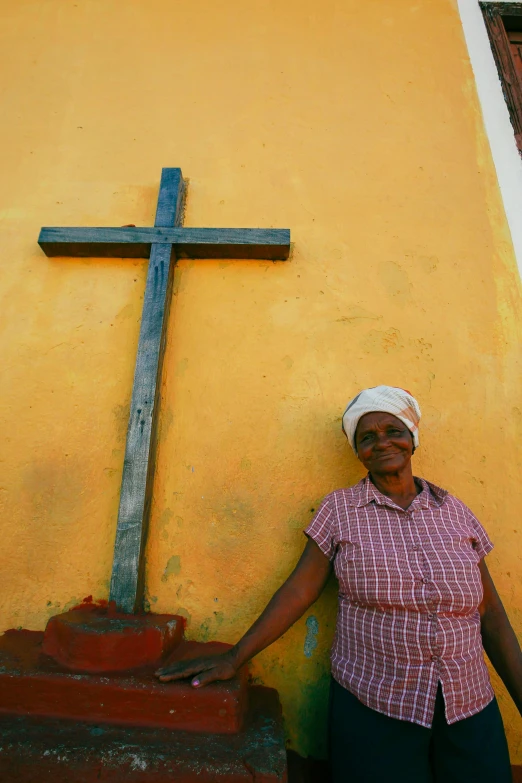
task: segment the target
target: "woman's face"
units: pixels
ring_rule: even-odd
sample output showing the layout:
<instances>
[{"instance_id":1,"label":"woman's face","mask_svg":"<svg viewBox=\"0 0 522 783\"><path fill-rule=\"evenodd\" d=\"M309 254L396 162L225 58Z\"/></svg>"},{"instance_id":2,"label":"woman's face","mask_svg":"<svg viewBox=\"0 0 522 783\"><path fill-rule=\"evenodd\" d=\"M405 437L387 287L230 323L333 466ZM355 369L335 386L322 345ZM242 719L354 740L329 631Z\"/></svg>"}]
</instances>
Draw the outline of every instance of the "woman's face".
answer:
<instances>
[{"instance_id":1,"label":"woman's face","mask_svg":"<svg viewBox=\"0 0 522 783\"><path fill-rule=\"evenodd\" d=\"M406 467L411 459L413 448L413 439L410 431L402 421L391 414L382 412L373 412L364 415L359 421L356 432L355 439L358 457L370 473L377 474L396 473Z\"/></svg>"}]
</instances>

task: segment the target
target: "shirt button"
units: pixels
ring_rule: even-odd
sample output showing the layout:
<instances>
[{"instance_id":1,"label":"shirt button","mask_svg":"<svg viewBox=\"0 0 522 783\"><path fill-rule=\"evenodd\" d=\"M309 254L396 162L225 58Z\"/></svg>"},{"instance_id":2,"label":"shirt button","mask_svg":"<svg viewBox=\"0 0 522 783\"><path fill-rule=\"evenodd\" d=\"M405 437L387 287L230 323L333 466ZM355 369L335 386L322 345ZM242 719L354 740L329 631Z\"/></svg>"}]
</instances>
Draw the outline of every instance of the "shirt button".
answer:
<instances>
[{"instance_id":1,"label":"shirt button","mask_svg":"<svg viewBox=\"0 0 522 783\"><path fill-rule=\"evenodd\" d=\"M431 658L432 661L435 662L439 660L439 656L436 655L432 655Z\"/></svg>"},{"instance_id":2,"label":"shirt button","mask_svg":"<svg viewBox=\"0 0 522 783\"><path fill-rule=\"evenodd\" d=\"M423 577L421 580L423 584L427 584L429 580L427 578Z\"/></svg>"},{"instance_id":3,"label":"shirt button","mask_svg":"<svg viewBox=\"0 0 522 783\"><path fill-rule=\"evenodd\" d=\"M429 613L428 615L428 619L430 620L434 620L436 617L436 615L432 613Z\"/></svg>"},{"instance_id":4,"label":"shirt button","mask_svg":"<svg viewBox=\"0 0 522 783\"><path fill-rule=\"evenodd\" d=\"M414 544L412 548L414 551L418 551L419 550L419 546L415 545Z\"/></svg>"}]
</instances>

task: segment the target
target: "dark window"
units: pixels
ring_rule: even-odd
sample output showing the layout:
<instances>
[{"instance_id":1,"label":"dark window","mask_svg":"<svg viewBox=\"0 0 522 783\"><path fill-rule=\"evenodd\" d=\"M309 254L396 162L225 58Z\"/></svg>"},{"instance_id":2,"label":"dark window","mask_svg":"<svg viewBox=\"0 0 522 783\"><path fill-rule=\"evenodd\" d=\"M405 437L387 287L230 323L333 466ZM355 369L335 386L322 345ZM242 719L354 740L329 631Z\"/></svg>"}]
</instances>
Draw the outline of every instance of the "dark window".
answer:
<instances>
[{"instance_id":1,"label":"dark window","mask_svg":"<svg viewBox=\"0 0 522 783\"><path fill-rule=\"evenodd\" d=\"M482 2L481 6L503 90L512 123L519 152L522 154L522 3Z\"/></svg>"}]
</instances>

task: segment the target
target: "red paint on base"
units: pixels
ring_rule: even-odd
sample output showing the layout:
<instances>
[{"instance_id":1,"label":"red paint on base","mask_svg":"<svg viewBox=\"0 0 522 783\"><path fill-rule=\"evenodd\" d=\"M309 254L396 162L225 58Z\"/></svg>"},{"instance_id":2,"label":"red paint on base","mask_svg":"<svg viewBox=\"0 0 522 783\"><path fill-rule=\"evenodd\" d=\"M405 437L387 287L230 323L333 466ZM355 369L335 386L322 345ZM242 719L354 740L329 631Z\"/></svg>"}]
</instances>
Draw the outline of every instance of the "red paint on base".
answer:
<instances>
[{"instance_id":1,"label":"red paint on base","mask_svg":"<svg viewBox=\"0 0 522 783\"><path fill-rule=\"evenodd\" d=\"M153 674L158 665L226 651L231 646L215 642L207 644L183 641L182 619L169 616L119 614L114 606L94 605L89 599L76 609L49 621L46 632L8 631L0 639L0 781L23 783L97 783L101 781L116 783L287 783L285 744L280 705L275 690L249 686L246 666L234 679L195 690L188 681L162 684Z\"/></svg>"},{"instance_id":2,"label":"red paint on base","mask_svg":"<svg viewBox=\"0 0 522 783\"><path fill-rule=\"evenodd\" d=\"M72 607L71 611L88 608L97 607L108 607L111 611L116 611L116 602L114 601L109 602L107 599L93 599L93 595L89 595L83 599L81 603Z\"/></svg>"},{"instance_id":3,"label":"red paint on base","mask_svg":"<svg viewBox=\"0 0 522 783\"><path fill-rule=\"evenodd\" d=\"M0 718L0 781L7 783L54 783L64 781L68 783L209 783L287 783L284 735L280 704L275 690L253 686L250 710L245 730L236 735L194 734L159 729L106 726L22 717Z\"/></svg>"},{"instance_id":4,"label":"red paint on base","mask_svg":"<svg viewBox=\"0 0 522 783\"><path fill-rule=\"evenodd\" d=\"M130 615L117 612L114 605L102 606L88 603L86 598L85 603L70 611L50 618L45 631L42 651L72 671L97 672L121 671L158 663L164 656L169 654L181 643L183 636L183 619L179 616L146 614L140 615Z\"/></svg>"},{"instance_id":5,"label":"red paint on base","mask_svg":"<svg viewBox=\"0 0 522 783\"><path fill-rule=\"evenodd\" d=\"M43 633L20 631L9 631L0 638L0 714L50 716L81 721L161 727L196 732L207 732L219 734L231 734L242 730L247 706L247 671L245 666L235 679L194 690L189 682L161 683L153 674L156 665L125 672L111 672L100 675L73 673L42 652ZM191 658L225 651L231 646L216 642L210 643L182 642L168 660Z\"/></svg>"}]
</instances>

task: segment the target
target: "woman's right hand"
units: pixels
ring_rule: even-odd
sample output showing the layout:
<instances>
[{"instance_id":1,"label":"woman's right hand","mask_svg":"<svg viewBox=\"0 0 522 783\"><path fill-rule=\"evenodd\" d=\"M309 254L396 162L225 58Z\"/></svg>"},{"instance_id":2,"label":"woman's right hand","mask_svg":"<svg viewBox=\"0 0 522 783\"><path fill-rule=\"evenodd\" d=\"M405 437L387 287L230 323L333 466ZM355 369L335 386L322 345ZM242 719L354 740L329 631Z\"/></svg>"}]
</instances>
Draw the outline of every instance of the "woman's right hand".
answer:
<instances>
[{"instance_id":1,"label":"woman's right hand","mask_svg":"<svg viewBox=\"0 0 522 783\"><path fill-rule=\"evenodd\" d=\"M238 667L234 662L231 653L227 652L220 654L175 662L159 669L154 674L162 682L169 682L192 677L191 684L195 689L216 681L232 679L236 674Z\"/></svg>"}]
</instances>

